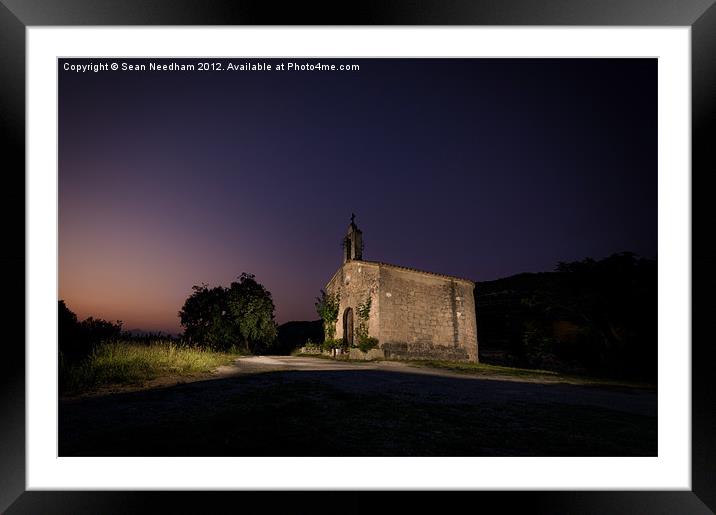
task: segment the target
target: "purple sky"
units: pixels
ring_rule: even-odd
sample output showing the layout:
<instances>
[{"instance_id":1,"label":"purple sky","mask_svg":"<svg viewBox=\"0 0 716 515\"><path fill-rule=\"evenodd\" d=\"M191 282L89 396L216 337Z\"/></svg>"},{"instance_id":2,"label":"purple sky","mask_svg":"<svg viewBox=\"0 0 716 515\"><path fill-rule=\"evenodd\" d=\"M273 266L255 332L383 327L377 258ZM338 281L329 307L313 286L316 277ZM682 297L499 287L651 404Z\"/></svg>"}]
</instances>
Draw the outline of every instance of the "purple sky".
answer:
<instances>
[{"instance_id":1,"label":"purple sky","mask_svg":"<svg viewBox=\"0 0 716 515\"><path fill-rule=\"evenodd\" d=\"M558 261L597 258L625 250L656 258L657 238L657 61L653 59L321 59L321 63L359 63L358 72L71 72L59 61L59 234L60 296L81 318L91 315L124 322L124 327L179 332L177 313L194 284L227 285L244 271L251 272L273 293L278 321L317 319L313 299L341 263L341 245L352 211L365 236L365 258L486 281L526 271L552 270ZM154 61L197 63L191 59ZM274 64L288 60L266 59Z\"/></svg>"}]
</instances>

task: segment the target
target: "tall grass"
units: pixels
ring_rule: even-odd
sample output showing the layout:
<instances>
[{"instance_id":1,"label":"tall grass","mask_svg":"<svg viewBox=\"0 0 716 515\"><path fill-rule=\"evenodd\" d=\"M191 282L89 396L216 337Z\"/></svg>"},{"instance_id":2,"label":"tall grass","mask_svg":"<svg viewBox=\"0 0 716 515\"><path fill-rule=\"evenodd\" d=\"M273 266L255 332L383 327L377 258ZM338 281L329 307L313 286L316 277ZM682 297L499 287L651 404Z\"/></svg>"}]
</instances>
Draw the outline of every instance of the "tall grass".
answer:
<instances>
[{"instance_id":1,"label":"tall grass","mask_svg":"<svg viewBox=\"0 0 716 515\"><path fill-rule=\"evenodd\" d=\"M98 345L87 358L78 363L69 363L60 358L59 382L60 392L64 394L80 393L101 386L117 384L139 384L163 376L185 376L208 372L223 364L228 364L238 356L237 352L223 353L199 348L187 347L168 341L157 341L148 345L127 341L119 341Z\"/></svg>"}]
</instances>

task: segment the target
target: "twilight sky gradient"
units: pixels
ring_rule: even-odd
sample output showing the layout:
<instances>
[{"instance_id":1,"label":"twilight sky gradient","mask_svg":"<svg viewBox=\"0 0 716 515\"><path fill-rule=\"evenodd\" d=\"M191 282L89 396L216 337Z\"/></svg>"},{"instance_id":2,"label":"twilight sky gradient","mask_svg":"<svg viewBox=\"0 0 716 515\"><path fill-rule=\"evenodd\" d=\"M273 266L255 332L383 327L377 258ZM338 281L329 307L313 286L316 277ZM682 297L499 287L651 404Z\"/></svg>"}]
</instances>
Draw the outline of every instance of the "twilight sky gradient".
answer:
<instances>
[{"instance_id":1,"label":"twilight sky gradient","mask_svg":"<svg viewBox=\"0 0 716 515\"><path fill-rule=\"evenodd\" d=\"M313 300L341 263L341 242L353 211L365 238L365 258L481 280L495 279L521 272L552 270L558 261L597 258L625 250L656 258L657 244L657 60L648 59L321 59L321 63L359 63L358 72L76 72L63 70L64 63L89 63L88 59L59 60L59 295L80 318L91 315L124 322L124 328L179 332L177 313L194 284L227 285L244 271L251 272L272 292L279 322L316 319ZM197 63L196 59L150 61ZM254 60L276 64L290 60ZM136 65L150 60L126 59Z\"/></svg>"}]
</instances>

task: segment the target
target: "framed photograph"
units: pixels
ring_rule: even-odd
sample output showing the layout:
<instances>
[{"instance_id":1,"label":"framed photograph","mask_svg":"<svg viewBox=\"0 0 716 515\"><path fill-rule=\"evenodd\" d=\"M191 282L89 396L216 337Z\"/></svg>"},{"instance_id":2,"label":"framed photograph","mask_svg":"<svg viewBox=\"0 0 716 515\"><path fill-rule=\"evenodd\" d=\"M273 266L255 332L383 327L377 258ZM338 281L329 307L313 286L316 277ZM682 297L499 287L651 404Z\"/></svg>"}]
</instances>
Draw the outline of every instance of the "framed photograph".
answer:
<instances>
[{"instance_id":1,"label":"framed photograph","mask_svg":"<svg viewBox=\"0 0 716 515\"><path fill-rule=\"evenodd\" d=\"M9 244L4 259L25 300L11 306L7 319L27 321L3 365L3 423L0 507L10 513L113 512L199 510L215 495L230 503L252 499L273 511L295 508L309 490L334 491L330 498L359 510L381 501L377 491L442 491L502 507L525 503L539 512L712 512L716 500L710 480L716 459L709 345L700 337L709 305L709 247L692 235L708 215L703 179L716 161L708 133L714 125L716 7L710 2L621 3L507 2L497 12L486 2L363 5L351 15L306 7L277 12L257 3L110 3L101 10L85 1L31 3L2 0L2 111L9 198L18 198L26 224L6 224ZM443 505L418 493L409 504L425 510ZM196 491L171 497L161 491Z\"/></svg>"}]
</instances>

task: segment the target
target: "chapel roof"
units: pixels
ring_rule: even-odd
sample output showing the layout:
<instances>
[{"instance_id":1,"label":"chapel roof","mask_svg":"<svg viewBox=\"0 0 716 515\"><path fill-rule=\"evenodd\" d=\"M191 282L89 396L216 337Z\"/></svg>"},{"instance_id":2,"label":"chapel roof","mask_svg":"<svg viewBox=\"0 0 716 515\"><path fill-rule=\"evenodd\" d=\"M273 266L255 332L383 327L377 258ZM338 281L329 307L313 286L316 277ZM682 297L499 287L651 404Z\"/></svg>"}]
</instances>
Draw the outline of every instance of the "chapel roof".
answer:
<instances>
[{"instance_id":1,"label":"chapel roof","mask_svg":"<svg viewBox=\"0 0 716 515\"><path fill-rule=\"evenodd\" d=\"M353 260L357 262L360 262L393 268L401 270L420 273L428 275L441 277L451 279L469 282L474 284L474 281L462 277L427 271L410 267L401 266L383 262L367 260Z\"/></svg>"}]
</instances>

